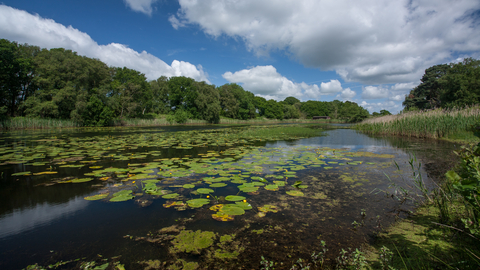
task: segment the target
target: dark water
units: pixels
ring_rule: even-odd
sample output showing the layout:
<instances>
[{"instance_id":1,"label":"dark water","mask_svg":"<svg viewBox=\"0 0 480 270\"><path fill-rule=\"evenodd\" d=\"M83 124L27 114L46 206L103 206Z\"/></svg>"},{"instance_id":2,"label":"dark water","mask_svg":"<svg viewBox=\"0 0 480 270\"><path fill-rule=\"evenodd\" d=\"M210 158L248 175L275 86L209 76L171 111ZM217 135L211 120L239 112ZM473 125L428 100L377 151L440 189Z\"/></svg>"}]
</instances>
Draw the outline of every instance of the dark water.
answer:
<instances>
[{"instance_id":1,"label":"dark water","mask_svg":"<svg viewBox=\"0 0 480 270\"><path fill-rule=\"evenodd\" d=\"M372 241L374 233L399 218L405 217L414 207L416 202L402 197L399 186L415 192L409 160L414 156L422 165L419 171L426 186L431 187L454 162L452 151L456 148L454 144L438 141L385 137L370 137L348 129L335 129L327 131L325 136L287 141L271 141L251 140L243 143L229 142L215 143L220 135L207 138L208 144L201 146L199 141L187 149L174 148L198 133L180 133L203 131L206 127L182 127L175 128L103 129L99 130L30 132L4 133L1 138L2 148L0 195L0 269L20 269L35 263L43 265L80 258L89 261L115 257L128 269L144 269L139 261L159 259L168 266L180 259L199 262L201 267L220 268L219 261L224 267L252 269L260 267L260 256L282 263L287 270L299 257L307 260L312 251L320 251L320 240L326 241L329 249L327 256L331 262L341 248L358 248L363 243ZM282 174L286 185L273 192L260 187L257 193L240 193L254 208L230 222L220 222L210 217L214 212L209 209L216 201L202 207L180 211L162 206L169 200L145 194L136 197L148 199L152 204L144 208L133 200L121 202L99 201L87 201L84 197L107 191L113 192L126 188L141 194L141 180L133 181L118 177L102 180L95 176L93 181L82 183L59 183L60 179L81 178L93 171L90 167L98 166L136 169L129 164L138 163L141 168L154 160L199 159L210 153L217 153L217 160L209 163L212 169L205 173L190 173L171 178L162 176L158 186L180 194L179 200L184 201L202 196L180 186L187 183L196 183L196 188L209 188L208 184L201 181L217 172L229 172L230 176L252 171L244 180L252 181L251 176L264 177L270 184ZM151 243L140 238L172 225L184 226L188 230L214 231L219 235L234 234L239 253L236 259L226 260L208 257L209 251L204 251L199 255L181 253L173 254L169 251L170 241ZM210 195L219 197L239 194L238 184L228 183L226 187L218 188ZM297 180L309 186L301 190L306 196L289 196L286 191L297 190L291 186ZM259 207L274 204L279 212L268 212L262 217L258 217ZM231 154L232 160L223 161L225 151L243 148L247 155ZM57 174L11 176L15 173L30 171L34 174L51 170ZM62 161L67 164L86 164L82 167L61 167ZM326 164L316 165L312 155L322 158ZM296 171L296 177L287 177L283 170ZM158 140L173 140L159 147ZM144 155L135 159L121 159L138 154ZM74 268L77 263L70 263L63 268ZM162 168L175 174L177 169ZM359 157L351 153L367 152ZM59 148L58 152L51 154L52 148ZM306 164L301 157L311 158ZM246 170L236 167L246 165ZM45 163L34 166L34 162ZM160 172L159 166L153 173ZM221 167L226 162L229 166Z\"/></svg>"}]
</instances>

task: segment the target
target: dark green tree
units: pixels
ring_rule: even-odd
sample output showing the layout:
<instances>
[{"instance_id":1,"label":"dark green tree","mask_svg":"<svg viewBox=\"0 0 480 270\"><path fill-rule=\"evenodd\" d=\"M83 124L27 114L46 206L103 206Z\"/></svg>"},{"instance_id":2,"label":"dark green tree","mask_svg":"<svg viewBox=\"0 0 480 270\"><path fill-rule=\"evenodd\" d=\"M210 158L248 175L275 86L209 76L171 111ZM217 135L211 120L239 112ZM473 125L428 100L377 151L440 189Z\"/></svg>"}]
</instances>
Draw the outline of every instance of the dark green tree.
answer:
<instances>
[{"instance_id":1,"label":"dark green tree","mask_svg":"<svg viewBox=\"0 0 480 270\"><path fill-rule=\"evenodd\" d=\"M219 123L220 119L221 106L220 105L220 96L217 89L213 85L209 85L204 82L195 82L195 87L198 93L195 101L195 105L199 114L200 118L209 122L210 123Z\"/></svg>"},{"instance_id":2,"label":"dark green tree","mask_svg":"<svg viewBox=\"0 0 480 270\"><path fill-rule=\"evenodd\" d=\"M277 119L281 120L284 118L283 107L281 103L279 103L272 99L271 99L267 101L265 107L265 117L272 119Z\"/></svg>"},{"instance_id":3,"label":"dark green tree","mask_svg":"<svg viewBox=\"0 0 480 270\"><path fill-rule=\"evenodd\" d=\"M200 119L199 114L195 105L195 101L198 95L194 82L196 82L191 78L185 77L173 77L168 80L169 93L170 105L172 110L175 111L179 109L182 109L188 113L190 118Z\"/></svg>"},{"instance_id":4,"label":"dark green tree","mask_svg":"<svg viewBox=\"0 0 480 270\"><path fill-rule=\"evenodd\" d=\"M442 107L462 107L480 103L480 60L468 58L461 62L450 65L446 75L442 76L439 80L439 83L442 87L443 91L441 94Z\"/></svg>"}]
</instances>

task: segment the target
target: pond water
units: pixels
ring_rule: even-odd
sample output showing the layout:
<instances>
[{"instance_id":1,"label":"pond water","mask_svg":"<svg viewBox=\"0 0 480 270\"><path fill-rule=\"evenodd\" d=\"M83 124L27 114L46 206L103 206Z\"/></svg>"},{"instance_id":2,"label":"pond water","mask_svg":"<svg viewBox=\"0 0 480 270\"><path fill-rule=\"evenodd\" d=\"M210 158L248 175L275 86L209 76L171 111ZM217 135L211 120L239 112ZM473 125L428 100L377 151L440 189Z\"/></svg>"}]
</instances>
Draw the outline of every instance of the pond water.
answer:
<instances>
[{"instance_id":1,"label":"pond water","mask_svg":"<svg viewBox=\"0 0 480 270\"><path fill-rule=\"evenodd\" d=\"M0 269L21 269L32 264L46 265L58 262L70 262L57 268L71 269L92 261L99 265L124 265L126 269L156 269L178 269L198 266L202 269L259 269L261 258L277 262L277 269L289 269L299 258L312 263L311 254L322 249L321 240L327 243L326 263L332 263L341 249L356 248L373 240L374 234L397 219L405 217L422 200L413 180L413 172L420 176L427 188L433 187L435 182L454 162L452 151L457 147L447 142L393 137L371 137L343 127L326 130L323 136L285 140L281 137L267 141L259 137L238 135L248 127L183 127L89 129L60 131L27 131L3 133L0 139L1 180L0 185ZM413 156L417 159L413 169L409 163ZM409 191L408 196L401 192L402 187Z\"/></svg>"}]
</instances>

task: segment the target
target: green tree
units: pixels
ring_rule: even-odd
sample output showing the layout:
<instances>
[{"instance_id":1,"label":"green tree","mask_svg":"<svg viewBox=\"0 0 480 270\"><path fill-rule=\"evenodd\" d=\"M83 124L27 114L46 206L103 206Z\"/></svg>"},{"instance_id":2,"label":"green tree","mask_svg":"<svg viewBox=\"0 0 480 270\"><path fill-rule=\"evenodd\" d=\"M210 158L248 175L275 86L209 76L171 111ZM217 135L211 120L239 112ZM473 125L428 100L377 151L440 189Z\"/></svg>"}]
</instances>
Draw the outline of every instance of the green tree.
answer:
<instances>
[{"instance_id":1,"label":"green tree","mask_svg":"<svg viewBox=\"0 0 480 270\"><path fill-rule=\"evenodd\" d=\"M166 114L171 111L171 107L170 103L169 96L168 77L162 76L156 80L150 81L150 86L152 94L152 112L159 114Z\"/></svg>"},{"instance_id":2,"label":"green tree","mask_svg":"<svg viewBox=\"0 0 480 270\"><path fill-rule=\"evenodd\" d=\"M311 118L314 116L329 116L330 114L330 107L328 103L329 102L314 101L310 100L302 103L301 107L301 111L305 114L307 118Z\"/></svg>"},{"instance_id":3,"label":"green tree","mask_svg":"<svg viewBox=\"0 0 480 270\"><path fill-rule=\"evenodd\" d=\"M480 103L480 60L476 60L471 58L468 58L459 63L451 64L446 74L439 79L439 83L442 87L443 91L441 94L442 107L462 107Z\"/></svg>"},{"instance_id":4,"label":"green tree","mask_svg":"<svg viewBox=\"0 0 480 270\"><path fill-rule=\"evenodd\" d=\"M291 96L286 98L285 97L284 102L289 105L295 105L293 104L298 103L301 101L297 99L298 98L292 97Z\"/></svg>"},{"instance_id":5,"label":"green tree","mask_svg":"<svg viewBox=\"0 0 480 270\"><path fill-rule=\"evenodd\" d=\"M256 112L259 116L263 116L265 114L265 110L267 101L265 98L259 96L255 96L253 101Z\"/></svg>"},{"instance_id":6,"label":"green tree","mask_svg":"<svg viewBox=\"0 0 480 270\"><path fill-rule=\"evenodd\" d=\"M284 117L283 108L282 104L279 103L272 99L271 99L267 101L265 107L265 117L272 119L277 119L282 120Z\"/></svg>"},{"instance_id":7,"label":"green tree","mask_svg":"<svg viewBox=\"0 0 480 270\"><path fill-rule=\"evenodd\" d=\"M190 116L190 117L198 119L199 118L199 114L195 105L195 101L197 97L198 93L195 87L194 80L191 78L185 77L173 77L168 80L169 94L170 104L171 108L175 111L179 109L185 110Z\"/></svg>"},{"instance_id":8,"label":"green tree","mask_svg":"<svg viewBox=\"0 0 480 270\"><path fill-rule=\"evenodd\" d=\"M383 116L388 115L392 115L389 111L385 110L380 110L380 113L379 114Z\"/></svg>"},{"instance_id":9,"label":"green tree","mask_svg":"<svg viewBox=\"0 0 480 270\"><path fill-rule=\"evenodd\" d=\"M34 76L33 83L38 89L26 99L24 108L27 114L33 116L67 119L71 118L73 112L76 108L77 102L86 102L92 89L102 86L110 80L109 69L104 63L98 60L80 56L70 50L60 49L53 49L49 50L43 49L34 57L35 71L36 75Z\"/></svg>"},{"instance_id":10,"label":"green tree","mask_svg":"<svg viewBox=\"0 0 480 270\"><path fill-rule=\"evenodd\" d=\"M425 70L425 74L422 76L421 83L416 87L407 95L403 104L407 110L411 107L415 107L421 109L428 109L435 108L441 106L441 102L440 97L443 91L443 87L439 80L447 73L451 66L445 64L433 66Z\"/></svg>"},{"instance_id":11,"label":"green tree","mask_svg":"<svg viewBox=\"0 0 480 270\"><path fill-rule=\"evenodd\" d=\"M195 101L195 105L199 114L201 119L208 121L210 123L219 123L220 119L221 106L220 105L220 96L217 89L213 85L209 85L204 82L195 82L195 87L197 91L197 97Z\"/></svg>"},{"instance_id":12,"label":"green tree","mask_svg":"<svg viewBox=\"0 0 480 270\"><path fill-rule=\"evenodd\" d=\"M149 82L147 82L144 74L138 71L124 67L125 68L114 68L110 89L112 90L108 93L110 103L110 107L114 109L116 115L119 115L121 118L126 117L140 117L151 110L152 106L152 94Z\"/></svg>"},{"instance_id":13,"label":"green tree","mask_svg":"<svg viewBox=\"0 0 480 270\"><path fill-rule=\"evenodd\" d=\"M256 111L254 103L255 96L252 93L244 90L240 85L234 83L232 84L227 84L223 85L218 89L220 96L220 104L222 108L222 113L224 116L236 119L241 119L245 120L255 118L256 116Z\"/></svg>"}]
</instances>

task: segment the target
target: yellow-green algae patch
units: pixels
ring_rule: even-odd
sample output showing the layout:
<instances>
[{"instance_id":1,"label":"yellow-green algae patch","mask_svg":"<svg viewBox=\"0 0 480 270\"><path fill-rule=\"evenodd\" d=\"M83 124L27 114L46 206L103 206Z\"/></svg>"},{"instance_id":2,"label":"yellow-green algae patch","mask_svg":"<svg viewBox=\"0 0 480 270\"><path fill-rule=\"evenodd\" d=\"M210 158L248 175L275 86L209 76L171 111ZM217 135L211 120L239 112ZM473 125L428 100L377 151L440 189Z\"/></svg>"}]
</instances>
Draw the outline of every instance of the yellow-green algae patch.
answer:
<instances>
[{"instance_id":1,"label":"yellow-green algae patch","mask_svg":"<svg viewBox=\"0 0 480 270\"><path fill-rule=\"evenodd\" d=\"M169 249L171 253L177 253L182 252L200 254L201 250L210 247L213 243L216 237L215 232L197 230L196 232L189 230L184 230L179 233L172 242L173 246Z\"/></svg>"},{"instance_id":2,"label":"yellow-green algae patch","mask_svg":"<svg viewBox=\"0 0 480 270\"><path fill-rule=\"evenodd\" d=\"M439 209L433 205L423 206L416 210L415 214L394 224L384 231L378 234L377 240L373 246L368 246L367 260L371 266L375 269L380 267L380 249L384 246L394 253L390 266L396 269L431 269L445 269L449 268L445 263L455 262L459 266L463 267L451 269L478 269L478 259L476 266L468 264L472 258L468 258L469 253L465 250L470 250L475 254L479 254L478 241L468 236L459 234L457 230L450 230L446 227L437 225L439 214Z\"/></svg>"}]
</instances>

